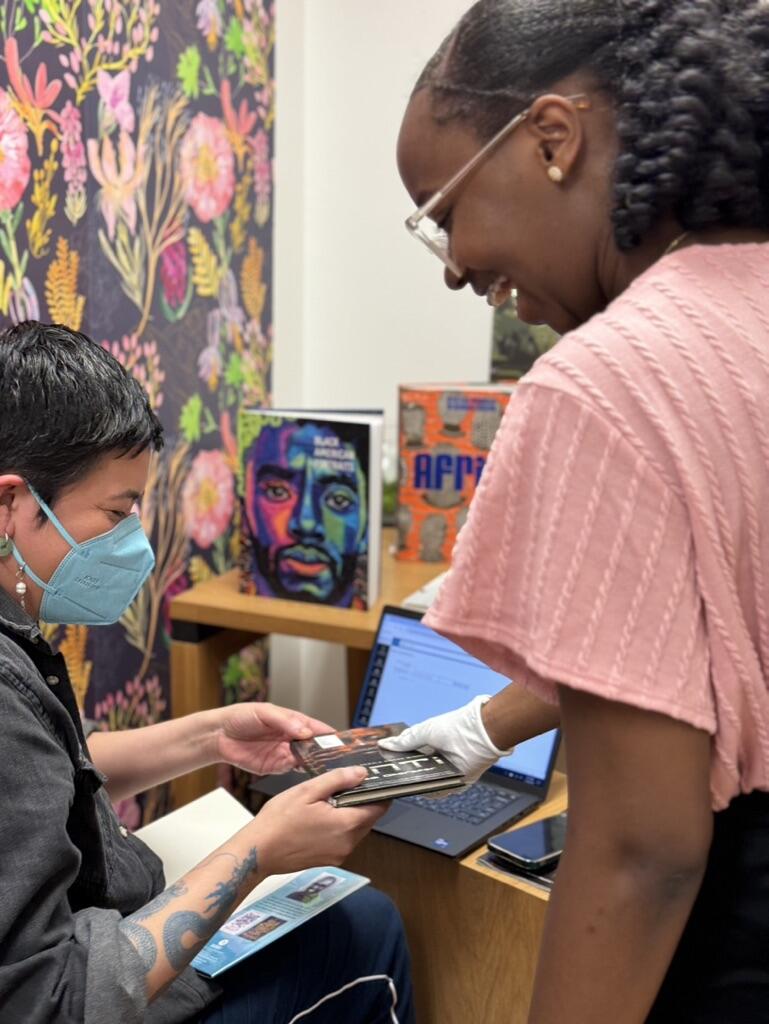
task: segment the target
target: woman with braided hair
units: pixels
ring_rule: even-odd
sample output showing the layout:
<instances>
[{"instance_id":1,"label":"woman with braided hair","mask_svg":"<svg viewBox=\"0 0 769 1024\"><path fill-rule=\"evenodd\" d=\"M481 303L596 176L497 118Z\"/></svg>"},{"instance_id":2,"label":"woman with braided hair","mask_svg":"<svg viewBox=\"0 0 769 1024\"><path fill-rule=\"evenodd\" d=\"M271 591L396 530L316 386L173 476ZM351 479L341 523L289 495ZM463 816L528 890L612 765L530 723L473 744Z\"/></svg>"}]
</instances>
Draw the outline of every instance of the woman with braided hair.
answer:
<instances>
[{"instance_id":1,"label":"woman with braided hair","mask_svg":"<svg viewBox=\"0 0 769 1024\"><path fill-rule=\"evenodd\" d=\"M521 319L549 324L565 336L523 379L508 407L449 575L426 622L514 681L503 693L414 726L388 746L429 744L446 750L473 779L511 745L561 722L568 750L569 822L566 849L549 909L529 1019L532 1024L633 1024L637 1022L764 1024L769 1018L769 439L769 4L762 0L481 0L472 7L426 67L408 104L397 148L400 174L417 207L406 226L442 259L448 287L470 286L495 304L516 289Z\"/></svg>"}]
</instances>

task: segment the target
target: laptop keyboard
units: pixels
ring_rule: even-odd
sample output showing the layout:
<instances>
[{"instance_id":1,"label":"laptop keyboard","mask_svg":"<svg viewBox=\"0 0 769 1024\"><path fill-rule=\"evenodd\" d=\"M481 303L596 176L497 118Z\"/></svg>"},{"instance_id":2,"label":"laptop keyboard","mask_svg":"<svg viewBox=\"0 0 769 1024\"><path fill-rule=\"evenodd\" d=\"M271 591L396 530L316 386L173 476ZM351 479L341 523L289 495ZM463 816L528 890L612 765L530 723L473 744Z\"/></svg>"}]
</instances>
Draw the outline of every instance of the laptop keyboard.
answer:
<instances>
[{"instance_id":1,"label":"laptop keyboard","mask_svg":"<svg viewBox=\"0 0 769 1024\"><path fill-rule=\"evenodd\" d=\"M419 795L404 798L404 802L409 803L430 811L442 814L454 819L473 825L479 825L494 815L510 806L520 798L520 794L506 791L498 787L481 782L476 782L465 791L440 798L431 798Z\"/></svg>"}]
</instances>

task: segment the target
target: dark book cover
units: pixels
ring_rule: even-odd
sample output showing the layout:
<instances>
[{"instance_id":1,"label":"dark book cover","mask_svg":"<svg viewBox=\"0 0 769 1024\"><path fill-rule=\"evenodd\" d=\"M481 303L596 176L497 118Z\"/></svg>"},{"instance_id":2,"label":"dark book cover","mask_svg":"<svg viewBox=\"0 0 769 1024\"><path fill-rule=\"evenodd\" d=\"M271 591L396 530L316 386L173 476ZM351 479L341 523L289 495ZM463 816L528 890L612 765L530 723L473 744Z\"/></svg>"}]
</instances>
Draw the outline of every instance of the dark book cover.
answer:
<instances>
[{"instance_id":1,"label":"dark book cover","mask_svg":"<svg viewBox=\"0 0 769 1024\"><path fill-rule=\"evenodd\" d=\"M448 758L439 753L426 754L419 751L393 752L381 749L377 740L400 733L406 727L404 723L394 723L388 725L358 728L314 737L309 740L291 742L291 747L299 762L311 775L318 775L339 767L364 766L369 776L357 787L337 794L331 801L337 806L349 806L422 793L435 792L464 786L464 777Z\"/></svg>"}]
</instances>

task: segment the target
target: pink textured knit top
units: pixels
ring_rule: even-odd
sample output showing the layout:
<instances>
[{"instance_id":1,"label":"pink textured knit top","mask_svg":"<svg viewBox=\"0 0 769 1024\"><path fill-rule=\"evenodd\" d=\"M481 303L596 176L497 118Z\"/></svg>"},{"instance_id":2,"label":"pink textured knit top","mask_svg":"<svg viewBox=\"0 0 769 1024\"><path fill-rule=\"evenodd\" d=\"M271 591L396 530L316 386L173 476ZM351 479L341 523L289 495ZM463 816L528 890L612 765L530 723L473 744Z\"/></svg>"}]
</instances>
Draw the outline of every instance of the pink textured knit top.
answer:
<instances>
[{"instance_id":1,"label":"pink textured knit top","mask_svg":"<svg viewBox=\"0 0 769 1024\"><path fill-rule=\"evenodd\" d=\"M686 247L656 263L602 313L561 340L520 383L498 433L468 519L455 547L452 569L426 622L495 668L550 701L557 701L556 682L680 719L714 735L711 777L713 807L722 810L736 794L769 787L769 244Z\"/></svg>"}]
</instances>

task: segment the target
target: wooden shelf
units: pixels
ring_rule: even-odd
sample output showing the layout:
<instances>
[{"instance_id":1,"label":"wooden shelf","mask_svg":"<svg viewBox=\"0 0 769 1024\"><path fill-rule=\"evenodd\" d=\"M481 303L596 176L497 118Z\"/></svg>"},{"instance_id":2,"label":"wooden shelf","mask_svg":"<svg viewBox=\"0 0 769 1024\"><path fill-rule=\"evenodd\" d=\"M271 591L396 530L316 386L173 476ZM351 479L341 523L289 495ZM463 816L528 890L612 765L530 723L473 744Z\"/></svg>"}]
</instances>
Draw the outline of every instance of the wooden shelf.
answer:
<instances>
[{"instance_id":1,"label":"wooden shelf","mask_svg":"<svg viewBox=\"0 0 769 1024\"><path fill-rule=\"evenodd\" d=\"M504 885L513 887L541 900L548 901L549 893L535 886L530 885L526 880L511 873L496 870L478 862L487 852L485 845L480 849L474 851L461 861L462 867L486 876ZM563 773L555 771L553 775L547 800L534 812L528 815L508 831L526 826L550 816L559 814L567 809L567 788L566 777Z\"/></svg>"},{"instance_id":2,"label":"wooden shelf","mask_svg":"<svg viewBox=\"0 0 769 1024\"><path fill-rule=\"evenodd\" d=\"M397 562L392 553L396 535L394 528L383 530L382 580L380 598L374 607L367 611L334 608L322 605L263 597L239 593L236 569L202 583L175 597L171 603L171 620L259 634L277 633L335 642L358 650L369 650L373 642L382 607L386 604L398 605L406 597L447 568L446 563Z\"/></svg>"}]
</instances>

